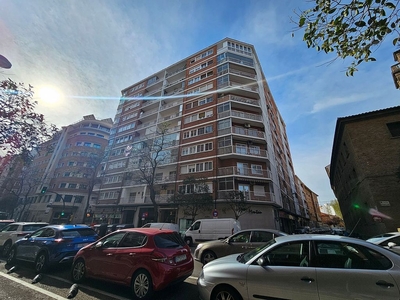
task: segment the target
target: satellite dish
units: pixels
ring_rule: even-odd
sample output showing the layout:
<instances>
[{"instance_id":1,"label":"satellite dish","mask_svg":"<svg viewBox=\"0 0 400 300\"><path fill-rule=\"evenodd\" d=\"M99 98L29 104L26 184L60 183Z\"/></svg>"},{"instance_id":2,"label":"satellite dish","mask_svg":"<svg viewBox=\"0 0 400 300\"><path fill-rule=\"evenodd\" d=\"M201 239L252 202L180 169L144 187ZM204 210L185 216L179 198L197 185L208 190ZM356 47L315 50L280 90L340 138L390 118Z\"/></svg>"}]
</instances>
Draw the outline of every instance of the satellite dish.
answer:
<instances>
[{"instance_id":1,"label":"satellite dish","mask_svg":"<svg viewBox=\"0 0 400 300\"><path fill-rule=\"evenodd\" d=\"M0 56L0 68L10 69L12 65L8 60L8 59L1 55Z\"/></svg>"}]
</instances>

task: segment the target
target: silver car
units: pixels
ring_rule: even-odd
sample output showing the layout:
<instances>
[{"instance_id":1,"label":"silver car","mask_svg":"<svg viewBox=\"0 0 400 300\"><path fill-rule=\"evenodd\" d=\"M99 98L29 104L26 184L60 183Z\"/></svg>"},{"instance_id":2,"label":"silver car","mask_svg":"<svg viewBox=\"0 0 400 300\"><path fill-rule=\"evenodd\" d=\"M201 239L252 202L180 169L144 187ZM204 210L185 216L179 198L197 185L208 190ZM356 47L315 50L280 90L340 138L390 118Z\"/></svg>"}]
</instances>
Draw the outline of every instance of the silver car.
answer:
<instances>
[{"instance_id":1,"label":"silver car","mask_svg":"<svg viewBox=\"0 0 400 300\"><path fill-rule=\"evenodd\" d=\"M399 299L400 271L400 255L381 247L362 240L343 236L306 234L276 237L264 246L244 254L234 254L210 262L204 266L197 282L200 298L204 300L275 299L327 299L331 300L342 299Z\"/></svg>"},{"instance_id":2,"label":"silver car","mask_svg":"<svg viewBox=\"0 0 400 300\"><path fill-rule=\"evenodd\" d=\"M400 254L400 232L388 232L390 233L386 233L375 236L367 240L369 242L382 246Z\"/></svg>"},{"instance_id":3,"label":"silver car","mask_svg":"<svg viewBox=\"0 0 400 300\"><path fill-rule=\"evenodd\" d=\"M249 229L247 230L243 230L223 240L217 240L200 243L194 251L194 259L205 264L215 259L232 254L248 252L263 245L270 240L276 237L286 235L286 233L272 229Z\"/></svg>"}]
</instances>

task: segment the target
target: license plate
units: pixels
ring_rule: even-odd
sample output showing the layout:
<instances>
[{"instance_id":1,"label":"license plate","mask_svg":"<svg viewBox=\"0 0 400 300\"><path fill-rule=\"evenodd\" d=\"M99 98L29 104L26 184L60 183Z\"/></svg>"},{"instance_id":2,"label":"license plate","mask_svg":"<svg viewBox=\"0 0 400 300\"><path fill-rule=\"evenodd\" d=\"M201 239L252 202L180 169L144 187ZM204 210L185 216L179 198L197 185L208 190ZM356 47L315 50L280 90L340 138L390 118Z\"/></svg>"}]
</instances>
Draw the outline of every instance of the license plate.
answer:
<instances>
[{"instance_id":1,"label":"license plate","mask_svg":"<svg viewBox=\"0 0 400 300\"><path fill-rule=\"evenodd\" d=\"M186 254L177 256L176 257L175 259L176 263L186 260Z\"/></svg>"}]
</instances>

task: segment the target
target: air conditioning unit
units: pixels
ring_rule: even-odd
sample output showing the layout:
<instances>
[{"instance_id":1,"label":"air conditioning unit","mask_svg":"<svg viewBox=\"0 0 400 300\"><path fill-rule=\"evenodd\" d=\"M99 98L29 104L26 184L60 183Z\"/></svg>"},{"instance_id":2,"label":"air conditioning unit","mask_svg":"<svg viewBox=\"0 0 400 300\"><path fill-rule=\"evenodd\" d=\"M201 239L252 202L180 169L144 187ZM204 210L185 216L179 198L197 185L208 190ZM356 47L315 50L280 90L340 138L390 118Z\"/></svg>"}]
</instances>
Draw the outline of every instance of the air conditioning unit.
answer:
<instances>
[{"instance_id":1,"label":"air conditioning unit","mask_svg":"<svg viewBox=\"0 0 400 300\"><path fill-rule=\"evenodd\" d=\"M252 126L248 123L245 123L244 126L245 128L249 128Z\"/></svg>"}]
</instances>

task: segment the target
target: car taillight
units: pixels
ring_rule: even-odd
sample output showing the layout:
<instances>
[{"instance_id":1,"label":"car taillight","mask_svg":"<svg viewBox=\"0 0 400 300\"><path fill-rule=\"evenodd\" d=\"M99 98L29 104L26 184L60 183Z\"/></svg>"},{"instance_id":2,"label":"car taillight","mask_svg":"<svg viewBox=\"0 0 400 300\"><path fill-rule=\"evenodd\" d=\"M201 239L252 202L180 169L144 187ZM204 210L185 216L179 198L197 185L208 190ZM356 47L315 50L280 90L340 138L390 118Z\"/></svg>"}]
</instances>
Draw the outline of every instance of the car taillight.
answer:
<instances>
[{"instance_id":1,"label":"car taillight","mask_svg":"<svg viewBox=\"0 0 400 300\"><path fill-rule=\"evenodd\" d=\"M151 259L154 261L167 264L170 265L176 265L176 264L173 258L169 258L164 254L160 252L156 251L154 251L153 254L154 257Z\"/></svg>"}]
</instances>

